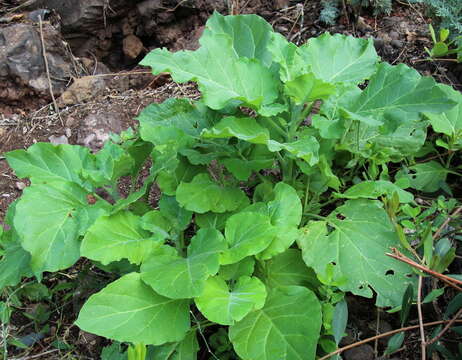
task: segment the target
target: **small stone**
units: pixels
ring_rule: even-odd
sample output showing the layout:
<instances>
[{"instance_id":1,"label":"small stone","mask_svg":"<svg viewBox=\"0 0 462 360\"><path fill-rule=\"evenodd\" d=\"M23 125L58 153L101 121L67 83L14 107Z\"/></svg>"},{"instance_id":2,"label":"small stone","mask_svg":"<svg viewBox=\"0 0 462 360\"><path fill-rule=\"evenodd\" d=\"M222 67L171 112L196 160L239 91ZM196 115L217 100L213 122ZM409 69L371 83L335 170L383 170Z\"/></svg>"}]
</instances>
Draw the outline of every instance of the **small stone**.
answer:
<instances>
[{"instance_id":1,"label":"small stone","mask_svg":"<svg viewBox=\"0 0 462 360\"><path fill-rule=\"evenodd\" d=\"M73 126L75 124L75 120L76 120L74 117L70 116L68 118L67 116L66 123L65 121L67 127L69 128Z\"/></svg>"},{"instance_id":2,"label":"small stone","mask_svg":"<svg viewBox=\"0 0 462 360\"><path fill-rule=\"evenodd\" d=\"M65 135L57 136L53 135L48 138L51 143L56 145L63 144L69 144L68 139Z\"/></svg>"},{"instance_id":3,"label":"small stone","mask_svg":"<svg viewBox=\"0 0 462 360\"><path fill-rule=\"evenodd\" d=\"M392 46L396 48L402 48L404 46L404 42L400 40L392 40L391 43Z\"/></svg>"},{"instance_id":4,"label":"small stone","mask_svg":"<svg viewBox=\"0 0 462 360\"><path fill-rule=\"evenodd\" d=\"M379 49L383 48L384 44L385 44L384 40L381 38L375 38L374 40L374 44L377 49Z\"/></svg>"},{"instance_id":5,"label":"small stone","mask_svg":"<svg viewBox=\"0 0 462 360\"><path fill-rule=\"evenodd\" d=\"M65 134L67 138L70 138L72 136L72 132L70 128L65 128Z\"/></svg>"},{"instance_id":6,"label":"small stone","mask_svg":"<svg viewBox=\"0 0 462 360\"><path fill-rule=\"evenodd\" d=\"M26 184L22 182L16 182L15 185L17 189L21 191L25 189L26 188Z\"/></svg>"},{"instance_id":7,"label":"small stone","mask_svg":"<svg viewBox=\"0 0 462 360\"><path fill-rule=\"evenodd\" d=\"M346 351L345 351L344 355L344 359L347 360L371 360L375 359L374 349L370 345L366 344L359 346Z\"/></svg>"},{"instance_id":8,"label":"small stone","mask_svg":"<svg viewBox=\"0 0 462 360\"><path fill-rule=\"evenodd\" d=\"M399 33L396 31L391 31L389 34L391 38L391 39L396 40L398 40L400 37Z\"/></svg>"},{"instance_id":9,"label":"small stone","mask_svg":"<svg viewBox=\"0 0 462 360\"><path fill-rule=\"evenodd\" d=\"M123 41L123 51L125 55L133 59L137 58L143 50L144 46L142 42L136 35L131 34L127 36L126 36Z\"/></svg>"},{"instance_id":10,"label":"small stone","mask_svg":"<svg viewBox=\"0 0 462 360\"><path fill-rule=\"evenodd\" d=\"M288 0L275 0L274 3L274 7L276 10L280 10L281 9L286 8L290 5L290 1Z\"/></svg>"}]
</instances>

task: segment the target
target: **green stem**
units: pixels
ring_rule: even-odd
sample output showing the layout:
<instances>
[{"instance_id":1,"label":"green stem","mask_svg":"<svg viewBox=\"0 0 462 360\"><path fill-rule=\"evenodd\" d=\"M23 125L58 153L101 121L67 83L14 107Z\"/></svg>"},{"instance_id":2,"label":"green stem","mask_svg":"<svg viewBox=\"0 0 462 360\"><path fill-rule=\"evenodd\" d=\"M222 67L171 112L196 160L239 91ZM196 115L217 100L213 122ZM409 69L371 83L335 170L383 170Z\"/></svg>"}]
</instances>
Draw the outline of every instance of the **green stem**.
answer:
<instances>
[{"instance_id":1,"label":"green stem","mask_svg":"<svg viewBox=\"0 0 462 360\"><path fill-rule=\"evenodd\" d=\"M324 216L319 215L317 214L309 213L305 213L302 215L311 217L322 220L326 220L327 218Z\"/></svg>"},{"instance_id":2,"label":"green stem","mask_svg":"<svg viewBox=\"0 0 462 360\"><path fill-rule=\"evenodd\" d=\"M282 139L287 139L288 137L288 135L286 131L271 118L269 117L265 119L270 123L270 124L273 128L277 132L284 138Z\"/></svg>"},{"instance_id":3,"label":"green stem","mask_svg":"<svg viewBox=\"0 0 462 360\"><path fill-rule=\"evenodd\" d=\"M304 200L303 211L306 211L307 206L308 202L308 198L310 185L310 177L307 176L306 179L306 183L305 196Z\"/></svg>"},{"instance_id":4,"label":"green stem","mask_svg":"<svg viewBox=\"0 0 462 360\"><path fill-rule=\"evenodd\" d=\"M449 169L452 159L454 155L454 152L451 151L449 154L448 158L446 162L446 168ZM449 145L452 146L452 144Z\"/></svg>"}]
</instances>

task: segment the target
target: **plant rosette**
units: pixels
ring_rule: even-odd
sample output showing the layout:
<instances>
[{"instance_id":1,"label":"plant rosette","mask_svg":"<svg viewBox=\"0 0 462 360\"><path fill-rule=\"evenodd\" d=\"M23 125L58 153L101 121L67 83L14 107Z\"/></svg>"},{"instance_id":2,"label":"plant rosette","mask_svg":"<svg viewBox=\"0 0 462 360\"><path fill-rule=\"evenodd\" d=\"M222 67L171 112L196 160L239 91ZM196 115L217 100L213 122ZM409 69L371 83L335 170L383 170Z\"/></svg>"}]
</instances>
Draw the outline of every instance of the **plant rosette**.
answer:
<instances>
[{"instance_id":1,"label":"plant rosette","mask_svg":"<svg viewBox=\"0 0 462 360\"><path fill-rule=\"evenodd\" d=\"M461 104L461 98L405 65L394 66L381 62L370 40L326 33L298 47L273 30L267 22L255 15L223 16L216 12L208 21L197 50L174 52L155 48L140 64L151 67L154 74L169 72L176 83L196 82L202 95L199 101L176 97L159 104L151 104L138 115L139 129L115 136L96 155L79 146L36 143L27 150L15 150L5 155L18 177L30 179L32 184L9 210L6 221L11 228L1 235L0 287L17 285L21 278L71 268L82 256L106 271L114 271L119 277L88 299L75 322L82 330L121 342L154 346L154 351L167 357L195 359L199 347L196 334L212 325L226 327L236 355L245 360L310 359L335 347L344 331L343 321L333 322L334 310L346 292L375 299L378 307L398 307L409 284L415 281L411 268L384 255L392 247L405 251L381 199L392 198L401 203L413 203L413 195L406 188L435 190L444 184L448 170L431 164L401 172L399 179L388 175L387 164L414 158L425 144L427 126L461 120L453 109ZM123 197L117 190L121 176L130 176L133 184L139 183L142 167L150 164L149 177ZM148 195L154 183L163 193L154 205ZM442 132L455 139L452 130L440 125ZM437 171L438 181L424 172ZM132 265L116 266L124 261Z\"/></svg>"}]
</instances>

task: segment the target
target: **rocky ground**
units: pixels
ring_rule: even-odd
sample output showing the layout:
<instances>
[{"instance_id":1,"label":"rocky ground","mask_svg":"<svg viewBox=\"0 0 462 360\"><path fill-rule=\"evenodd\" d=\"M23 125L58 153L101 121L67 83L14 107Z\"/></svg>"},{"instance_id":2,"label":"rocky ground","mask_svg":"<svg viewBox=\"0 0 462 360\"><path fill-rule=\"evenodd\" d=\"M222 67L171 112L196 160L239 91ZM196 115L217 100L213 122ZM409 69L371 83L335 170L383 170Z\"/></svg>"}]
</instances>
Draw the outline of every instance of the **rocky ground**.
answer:
<instances>
[{"instance_id":1,"label":"rocky ground","mask_svg":"<svg viewBox=\"0 0 462 360\"><path fill-rule=\"evenodd\" d=\"M405 63L419 70L422 74L434 76L438 81L462 88L462 65L447 61L428 62L424 47L431 47L428 31L429 19L422 8L397 1L390 15L375 17L366 9L361 14L343 13L334 27L319 23L320 1L206 0L32 0L26 1L0 0L0 225L9 204L19 196L27 184L24 180L17 179L9 168L2 154L10 150L25 148L38 141L86 145L96 151L112 132L118 132L136 124L135 117L143 107L152 102L159 102L171 96L193 96L197 93L193 86L173 84L167 76L153 76L137 64L149 50L158 47L166 47L173 50L198 48L198 40L207 18L215 10L225 14L256 13L267 19L275 29L299 44L326 31L373 38L378 52L383 59L393 64ZM72 343L80 345L78 359L95 359L102 344L101 340L70 328L65 329ZM359 315L355 326L362 331L361 337L375 332L377 325L372 324L376 313ZM345 354L345 359L374 359L374 348L367 345ZM49 343L41 342L37 354L51 349ZM382 319L381 331L389 330L392 326ZM412 359L412 348L404 358ZM56 358L54 353L40 359ZM73 319L69 318L65 323L71 324ZM357 334L349 340L355 341Z\"/></svg>"}]
</instances>

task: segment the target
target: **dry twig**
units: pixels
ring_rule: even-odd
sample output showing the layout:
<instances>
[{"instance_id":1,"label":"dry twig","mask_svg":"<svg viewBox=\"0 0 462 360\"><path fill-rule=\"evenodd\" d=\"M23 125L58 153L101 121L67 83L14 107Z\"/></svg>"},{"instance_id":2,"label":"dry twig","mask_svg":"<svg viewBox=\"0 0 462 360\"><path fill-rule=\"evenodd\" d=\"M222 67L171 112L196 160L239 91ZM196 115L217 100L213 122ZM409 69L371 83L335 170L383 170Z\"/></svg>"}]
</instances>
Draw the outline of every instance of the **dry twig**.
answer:
<instances>
[{"instance_id":1,"label":"dry twig","mask_svg":"<svg viewBox=\"0 0 462 360\"><path fill-rule=\"evenodd\" d=\"M59 108L56 101L53 91L48 62L46 54L46 48L43 33L43 25L42 20L40 15L39 17L39 22L40 36L42 44L42 52L48 81L50 94L51 95L55 110L60 120L62 126L64 126L64 123L61 117Z\"/></svg>"},{"instance_id":2,"label":"dry twig","mask_svg":"<svg viewBox=\"0 0 462 360\"><path fill-rule=\"evenodd\" d=\"M450 286L462 292L462 288L457 285L462 285L462 281L442 274L434 271L423 265L417 263L407 257L403 254L399 252L396 248L392 248L392 253L386 253L386 255L393 258L403 262L417 269L436 277Z\"/></svg>"},{"instance_id":3,"label":"dry twig","mask_svg":"<svg viewBox=\"0 0 462 360\"><path fill-rule=\"evenodd\" d=\"M432 344L440 339L453 325L462 314L462 308L460 308L456 314L452 319L448 321L444 328L433 338L429 340L426 344L427 346Z\"/></svg>"},{"instance_id":4,"label":"dry twig","mask_svg":"<svg viewBox=\"0 0 462 360\"><path fill-rule=\"evenodd\" d=\"M418 281L417 302L418 318L419 324L419 328L421 340L421 356L422 360L426 360L426 341L425 332L423 324L422 305L422 285L423 279L422 275L419 275Z\"/></svg>"},{"instance_id":5,"label":"dry twig","mask_svg":"<svg viewBox=\"0 0 462 360\"><path fill-rule=\"evenodd\" d=\"M345 351L378 339L390 336L400 332L418 329L421 325L414 325L386 332L360 341L346 346L338 349L337 350L326 355L317 360L326 360L333 356L341 353ZM424 327L426 327L449 323L449 322L453 320L440 320L423 324ZM462 323L462 320L456 320L452 323Z\"/></svg>"}]
</instances>

